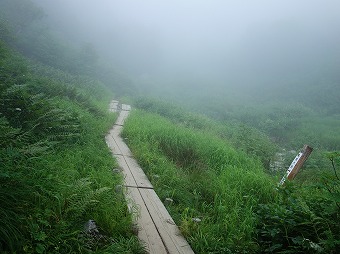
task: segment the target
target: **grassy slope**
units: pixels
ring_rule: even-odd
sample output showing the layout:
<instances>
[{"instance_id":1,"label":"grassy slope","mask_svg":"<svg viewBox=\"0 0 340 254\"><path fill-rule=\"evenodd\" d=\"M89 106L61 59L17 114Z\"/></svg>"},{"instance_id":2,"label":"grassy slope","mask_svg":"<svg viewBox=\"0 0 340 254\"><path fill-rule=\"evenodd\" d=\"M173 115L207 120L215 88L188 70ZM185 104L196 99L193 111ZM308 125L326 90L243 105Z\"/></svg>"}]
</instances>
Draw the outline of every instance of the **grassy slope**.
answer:
<instances>
[{"instance_id":1,"label":"grassy slope","mask_svg":"<svg viewBox=\"0 0 340 254\"><path fill-rule=\"evenodd\" d=\"M111 95L101 83L92 78L81 76L85 73L94 74L95 63L64 45L57 44L48 32L37 20L38 13L33 6L22 4L13 11L4 11L9 6L30 1L18 0L3 0L0 15L12 14L6 20L14 24L11 29L22 38L10 38L11 30L4 26L4 19L0 19L0 38L9 43L21 52L34 58L36 62L28 62L12 52L1 42L1 75L0 79L1 109L0 125L1 145L1 196L3 205L0 211L3 218L0 228L2 251L11 250L29 253L84 251L79 234L85 219L95 218L105 234L115 237L114 243L96 252L142 252L141 247L130 231L130 217L126 213L124 201L111 190L122 180L117 176L111 176L112 159L103 140L104 134L115 118L106 114L106 107ZM267 164L266 158L276 149L263 134L245 125L232 124L225 127L206 118L186 113L180 113L167 105L151 107L139 106L169 119L141 112L132 115L129 126L125 132L134 151L147 171L162 198L171 197L175 200L169 208L183 232L199 253L254 252L317 252L319 247L326 253L333 253L339 246L339 190L338 180L331 175L317 177L321 180L318 186L288 186L278 192L274 192L272 180L264 174L262 166ZM262 127L270 134L288 135L286 130L299 130L294 124L300 113L307 113L304 108L297 112L280 108L275 114L233 111L230 115L223 111L216 117L229 120L234 117L255 126L265 123ZM130 91L129 83L112 75L111 71L103 70L101 79L107 83L111 82L121 91ZM220 112L222 107L217 103L212 112ZM193 223L193 216L202 219L201 223ZM326 93L336 97L335 93Z\"/></svg>"},{"instance_id":2,"label":"grassy slope","mask_svg":"<svg viewBox=\"0 0 340 254\"><path fill-rule=\"evenodd\" d=\"M226 141L236 148L245 152L250 156L260 159L266 169L269 169L270 160L278 149L278 147L272 143L268 137L256 129L234 121L230 121L223 124L203 115L191 112L177 105L153 99L140 97L134 101L134 105L139 108L149 112L156 113L168 119L173 123L207 132L213 134Z\"/></svg>"},{"instance_id":3,"label":"grassy slope","mask_svg":"<svg viewBox=\"0 0 340 254\"><path fill-rule=\"evenodd\" d=\"M259 203L267 203L275 198L274 184L269 177L265 174L259 161L249 158L244 152L234 150L229 144L218 137L208 132L195 130L174 124L159 116L141 111L134 111L127 121L123 134L128 139L129 145L140 162L155 186L158 193L163 200L168 197L173 199L174 203L169 208L176 221L197 253L239 251L244 250L255 251L257 248L253 238L256 223L256 219L253 215L254 206ZM191 220L196 217L203 220L197 224Z\"/></svg>"},{"instance_id":4,"label":"grassy slope","mask_svg":"<svg viewBox=\"0 0 340 254\"><path fill-rule=\"evenodd\" d=\"M253 153L234 149L249 145L251 141L242 141L242 135L232 136L236 129L221 128L217 123L209 122L207 118L182 111L177 107L171 107L167 104L151 101L137 101L136 105L149 111L138 110L133 112L127 121L123 132L133 152L147 173L161 199L172 198L174 202L167 207L196 253L233 253L274 252L285 251L289 253L303 252L314 253L320 250L325 253L334 251L340 243L336 240L340 233L338 220L339 214L337 197L339 190L338 180L332 175L321 175L322 185L306 184L288 185L284 188L276 190L277 179L273 179L266 173L260 159L263 152ZM255 139L262 140L255 132L243 132L242 126L232 126L247 136L251 134ZM199 218L202 222L196 223L192 218ZM227 132L227 135L221 135L221 131ZM255 148L261 151L261 145Z\"/></svg>"},{"instance_id":5,"label":"grassy slope","mask_svg":"<svg viewBox=\"0 0 340 254\"><path fill-rule=\"evenodd\" d=\"M0 85L0 162L1 166L0 177L1 214L0 231L0 249L2 253L10 252L25 253L53 253L86 252L85 245L95 250L105 248L111 252L128 252L137 253L142 252L142 248L131 230L131 218L126 209L125 200L114 192L114 187L122 181L120 176L112 174L111 169L116 165L104 141L104 135L112 125L117 116L107 113L107 105L113 95L102 85L88 78L69 74L45 65L31 62L7 47L4 42L0 40L0 64L1 68ZM96 220L101 232L108 237L98 242L82 236L83 225L90 219ZM93 85L101 85L102 89L94 90Z\"/></svg>"}]
</instances>

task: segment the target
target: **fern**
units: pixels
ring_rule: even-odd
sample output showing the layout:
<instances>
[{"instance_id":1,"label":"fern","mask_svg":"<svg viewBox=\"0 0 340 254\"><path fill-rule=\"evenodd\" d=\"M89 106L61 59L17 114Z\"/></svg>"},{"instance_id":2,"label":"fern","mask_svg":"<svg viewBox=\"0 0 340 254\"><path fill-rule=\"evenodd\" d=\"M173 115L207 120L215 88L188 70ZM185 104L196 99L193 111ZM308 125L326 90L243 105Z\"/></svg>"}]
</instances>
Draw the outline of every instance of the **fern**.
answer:
<instances>
[{"instance_id":1,"label":"fern","mask_svg":"<svg viewBox=\"0 0 340 254\"><path fill-rule=\"evenodd\" d=\"M5 117L0 117L0 147L7 147L7 146L15 144L16 138L19 134L20 133L20 129L14 128L9 125L9 123Z\"/></svg>"},{"instance_id":2,"label":"fern","mask_svg":"<svg viewBox=\"0 0 340 254\"><path fill-rule=\"evenodd\" d=\"M107 187L103 187L98 189L92 189L92 183L89 178L82 178L77 181L73 184L69 186L68 190L69 192L68 196L65 201L65 208L64 212L66 216L70 216L74 218L80 218L89 210L93 209L93 207L99 203L101 196L105 194L112 189Z\"/></svg>"},{"instance_id":3,"label":"fern","mask_svg":"<svg viewBox=\"0 0 340 254\"><path fill-rule=\"evenodd\" d=\"M11 172L9 169L3 168L0 172L0 214L1 218L0 223L0 252L5 249L15 250L22 242L25 232L24 228L25 226L24 214L30 211L28 208L29 205L30 187L24 183L24 178L22 174L18 172Z\"/></svg>"}]
</instances>

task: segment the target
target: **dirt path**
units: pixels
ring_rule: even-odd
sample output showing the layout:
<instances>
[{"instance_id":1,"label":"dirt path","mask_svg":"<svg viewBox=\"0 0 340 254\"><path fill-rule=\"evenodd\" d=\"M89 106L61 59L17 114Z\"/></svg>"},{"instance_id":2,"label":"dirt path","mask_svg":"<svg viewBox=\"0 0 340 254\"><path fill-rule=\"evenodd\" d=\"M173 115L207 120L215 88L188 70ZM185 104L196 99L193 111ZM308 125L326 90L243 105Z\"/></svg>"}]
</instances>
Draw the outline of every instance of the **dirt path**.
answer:
<instances>
[{"instance_id":1,"label":"dirt path","mask_svg":"<svg viewBox=\"0 0 340 254\"><path fill-rule=\"evenodd\" d=\"M129 209L133 214L138 227L138 237L145 243L150 254L164 254L169 253L194 254L190 246L181 234L178 228L174 222L163 204L155 192L152 185L145 174L132 155L131 151L124 142L120 135L125 121L131 109L129 105L122 104L120 108L118 101L112 101L110 105L110 111L119 111L119 116L115 124L106 137L106 141L114 156L117 160L120 168L124 177L124 191L126 199L128 203Z\"/></svg>"}]
</instances>

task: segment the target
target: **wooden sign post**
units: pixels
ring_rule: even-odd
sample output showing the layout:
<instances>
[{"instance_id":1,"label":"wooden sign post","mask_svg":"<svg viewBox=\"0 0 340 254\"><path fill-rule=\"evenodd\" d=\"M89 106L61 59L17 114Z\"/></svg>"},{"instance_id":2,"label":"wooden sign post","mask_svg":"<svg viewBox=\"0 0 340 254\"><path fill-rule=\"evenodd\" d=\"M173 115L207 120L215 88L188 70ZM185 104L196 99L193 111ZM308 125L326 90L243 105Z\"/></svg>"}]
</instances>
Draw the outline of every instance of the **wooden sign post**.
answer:
<instances>
[{"instance_id":1,"label":"wooden sign post","mask_svg":"<svg viewBox=\"0 0 340 254\"><path fill-rule=\"evenodd\" d=\"M281 180L279 184L279 186L283 185L286 180L286 179L293 180L313 150L314 149L307 145L304 145L303 149L302 150L295 158L292 162L285 175Z\"/></svg>"}]
</instances>

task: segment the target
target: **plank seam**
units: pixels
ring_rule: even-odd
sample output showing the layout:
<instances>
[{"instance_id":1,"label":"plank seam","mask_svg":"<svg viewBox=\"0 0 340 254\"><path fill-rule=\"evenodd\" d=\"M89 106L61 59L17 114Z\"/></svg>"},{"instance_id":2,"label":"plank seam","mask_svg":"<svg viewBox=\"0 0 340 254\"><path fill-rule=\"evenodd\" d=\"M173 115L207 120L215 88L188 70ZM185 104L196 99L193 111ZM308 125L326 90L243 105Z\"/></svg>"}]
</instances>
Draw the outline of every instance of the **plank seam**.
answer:
<instances>
[{"instance_id":1,"label":"plank seam","mask_svg":"<svg viewBox=\"0 0 340 254\"><path fill-rule=\"evenodd\" d=\"M123 156L124 160L128 167L128 169L129 169L136 184L138 187L138 180L137 182L136 177L131 169L129 164L124 155ZM149 188L147 186L143 187L144 186L140 186L140 188ZM146 175L144 176L148 179Z\"/></svg>"},{"instance_id":2,"label":"plank seam","mask_svg":"<svg viewBox=\"0 0 340 254\"><path fill-rule=\"evenodd\" d=\"M154 188L153 187L149 187L145 186L146 187L142 186L136 186L124 185L124 187L132 188L143 189L147 189L154 190Z\"/></svg>"},{"instance_id":3,"label":"plank seam","mask_svg":"<svg viewBox=\"0 0 340 254\"><path fill-rule=\"evenodd\" d=\"M139 189L138 187L137 189L143 201L148 213L149 213L151 219L155 227L160 238L167 253L170 254L170 253L162 236L153 217L152 215L151 217L151 214L147 204L145 201L145 200L142 194Z\"/></svg>"},{"instance_id":4,"label":"plank seam","mask_svg":"<svg viewBox=\"0 0 340 254\"><path fill-rule=\"evenodd\" d=\"M126 188L126 192L129 189L134 190L135 194L131 193L125 196L129 210L132 214L135 207L137 212L139 207L142 203L144 207L143 210L149 215L149 226L152 222L154 229L154 237L158 233L157 242L160 241L158 247L162 242L163 248L164 246L162 253L172 254L175 250L178 253L187 253L187 250L181 249L184 247L190 247L190 253L193 253L189 244L184 238L185 242L177 239L177 233L167 224L170 219L164 220L169 216L172 222L174 223L172 218L164 205L155 192L153 186L146 175L143 169L139 165L121 135L125 121L131 111L131 107L124 104L125 108L120 107L118 111L119 115L116 121L108 135L116 145L109 148L111 149L116 148L117 153L112 152L112 155L116 157L119 156L120 160L126 164L124 167L126 172L129 172L129 179L132 177L128 185L125 183L122 187ZM159 201L167 212L166 216L162 214L158 215L163 208L161 210L157 205ZM138 182L139 182L145 185L144 177L146 178L148 186L139 186ZM150 250L153 254L156 249L153 246ZM148 233L143 231L146 235L145 236L150 240ZM137 172L135 169L135 162L138 167ZM123 169L122 173L126 176L126 174ZM178 226L175 224L173 224L179 230ZM135 201L134 196L138 197ZM130 185L136 183L136 186ZM130 159L134 159L131 163ZM148 225L148 224L140 224L143 225ZM150 245L151 242L148 240Z\"/></svg>"},{"instance_id":5,"label":"plank seam","mask_svg":"<svg viewBox=\"0 0 340 254\"><path fill-rule=\"evenodd\" d=\"M121 154L122 155L124 156L122 151L114 136L115 135L111 135L112 138L117 147Z\"/></svg>"},{"instance_id":6,"label":"plank seam","mask_svg":"<svg viewBox=\"0 0 340 254\"><path fill-rule=\"evenodd\" d=\"M153 191L154 195L152 195L150 191L144 192L146 198L147 197L148 198L150 202L146 205L148 209L148 211L150 211L148 206L150 205L150 209L152 209L156 212L156 216L159 216L155 218L155 219L159 220L160 224L156 223L155 224L155 225L157 229L160 234L160 236L163 240L163 235L161 232L162 228L165 229L166 235L164 235L164 237L168 238L171 242L173 247L176 249L177 253L183 253L181 248L189 245L190 246L187 242L184 244L180 244L175 236L179 237L177 236L179 235L172 235L173 230L170 228L174 226L177 228L178 232L180 232L177 225L175 223L165 207L163 208L167 211L167 216L165 216L164 217L165 214L161 212L160 213L160 209L156 203L156 199L159 198L154 190ZM165 239L164 242L166 246L167 241ZM153 218L151 211L150 213L151 217ZM161 201L161 205L164 206L162 202ZM142 195L142 196L144 200L144 195ZM171 223L168 223L170 219ZM167 225L169 224L173 226L171 226ZM166 220L167 217L169 218Z\"/></svg>"}]
</instances>

